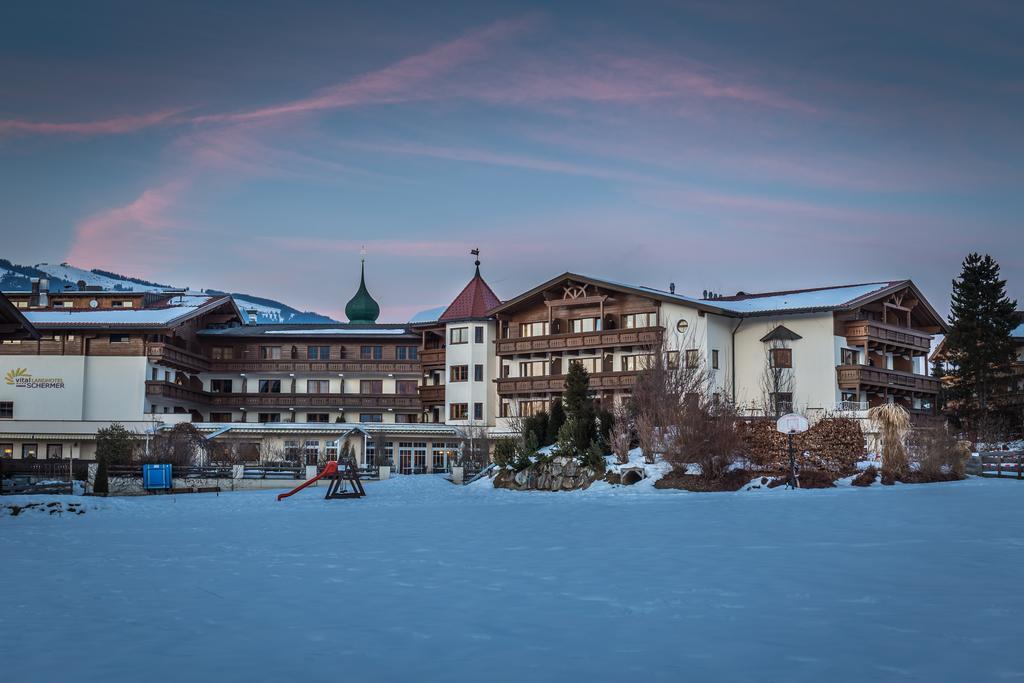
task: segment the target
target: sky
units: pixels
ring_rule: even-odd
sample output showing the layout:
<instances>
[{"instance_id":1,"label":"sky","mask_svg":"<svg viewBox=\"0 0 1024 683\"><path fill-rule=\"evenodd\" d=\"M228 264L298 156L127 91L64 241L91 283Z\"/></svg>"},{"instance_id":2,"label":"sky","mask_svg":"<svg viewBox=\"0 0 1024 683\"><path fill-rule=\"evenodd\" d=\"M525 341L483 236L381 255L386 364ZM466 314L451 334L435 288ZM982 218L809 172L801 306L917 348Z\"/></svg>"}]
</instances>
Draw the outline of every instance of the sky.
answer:
<instances>
[{"instance_id":1,"label":"sky","mask_svg":"<svg viewBox=\"0 0 1024 683\"><path fill-rule=\"evenodd\" d=\"M950 284L967 252L990 252L1001 264L1010 294L1024 301L1024 4L1012 2L603 2L219 2L100 2L5 3L0 15L0 256L22 264L68 262L176 285L255 293L344 320L344 305L356 290L361 246L367 250L367 282L387 321L404 321L415 312L450 302L473 273L471 248L481 249L482 273L503 300L567 271L664 288L673 281L680 293L759 291L912 278L940 311L947 312Z\"/></svg>"}]
</instances>

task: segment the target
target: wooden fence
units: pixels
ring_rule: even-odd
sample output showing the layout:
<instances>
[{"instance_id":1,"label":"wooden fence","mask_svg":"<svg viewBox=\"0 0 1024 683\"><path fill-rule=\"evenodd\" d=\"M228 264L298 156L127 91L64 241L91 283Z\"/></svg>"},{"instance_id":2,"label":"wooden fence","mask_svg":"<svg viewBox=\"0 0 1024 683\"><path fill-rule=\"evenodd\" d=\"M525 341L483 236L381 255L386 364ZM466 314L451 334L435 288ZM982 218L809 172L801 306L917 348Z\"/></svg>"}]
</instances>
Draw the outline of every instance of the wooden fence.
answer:
<instances>
[{"instance_id":1,"label":"wooden fence","mask_svg":"<svg viewBox=\"0 0 1024 683\"><path fill-rule=\"evenodd\" d=\"M978 476L991 477L1010 477L1018 479L1024 479L1024 451L997 451L995 452L981 452L971 457L967 466L967 472Z\"/></svg>"}]
</instances>

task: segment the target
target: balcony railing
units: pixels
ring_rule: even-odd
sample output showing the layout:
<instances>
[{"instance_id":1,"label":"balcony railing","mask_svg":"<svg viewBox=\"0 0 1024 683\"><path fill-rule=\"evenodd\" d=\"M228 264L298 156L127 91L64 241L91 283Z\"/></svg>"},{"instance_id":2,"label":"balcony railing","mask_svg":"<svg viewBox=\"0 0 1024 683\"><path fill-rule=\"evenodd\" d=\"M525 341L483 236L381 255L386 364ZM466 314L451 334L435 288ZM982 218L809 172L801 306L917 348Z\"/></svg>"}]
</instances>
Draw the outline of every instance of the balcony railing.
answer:
<instances>
[{"instance_id":1,"label":"balcony railing","mask_svg":"<svg viewBox=\"0 0 1024 683\"><path fill-rule=\"evenodd\" d=\"M497 389L499 394L562 392L565 388L565 374L522 378L503 378L498 380ZM603 372L591 374L589 386L590 390L599 389L618 389L631 387L635 383L638 372Z\"/></svg>"},{"instance_id":2,"label":"balcony railing","mask_svg":"<svg viewBox=\"0 0 1024 683\"><path fill-rule=\"evenodd\" d=\"M922 375L864 365L841 365L836 367L838 384L841 389L857 389L862 386L882 387L893 390L933 394L938 393L940 386L940 380Z\"/></svg>"},{"instance_id":3,"label":"balcony railing","mask_svg":"<svg viewBox=\"0 0 1024 683\"><path fill-rule=\"evenodd\" d=\"M370 360L330 360L326 361L304 360L279 360L260 359L256 360L210 360L212 372L279 372L302 373L334 372L371 373L421 373L421 368L418 362Z\"/></svg>"},{"instance_id":4,"label":"balcony railing","mask_svg":"<svg viewBox=\"0 0 1024 683\"><path fill-rule=\"evenodd\" d=\"M420 385L419 392L420 401L424 404L441 404L445 402L445 385Z\"/></svg>"},{"instance_id":5,"label":"balcony railing","mask_svg":"<svg viewBox=\"0 0 1024 683\"><path fill-rule=\"evenodd\" d=\"M929 335L904 327L900 327L869 320L854 320L846 323L846 335L848 343L852 345L859 345L864 341L884 344L906 348L924 353L930 350L931 339Z\"/></svg>"},{"instance_id":6,"label":"balcony railing","mask_svg":"<svg viewBox=\"0 0 1024 683\"><path fill-rule=\"evenodd\" d=\"M498 355L510 355L520 353L526 353L608 347L657 344L662 340L663 328L659 327L608 330L595 332L561 334L530 337L523 337L499 340L496 345Z\"/></svg>"},{"instance_id":7,"label":"balcony railing","mask_svg":"<svg viewBox=\"0 0 1024 683\"><path fill-rule=\"evenodd\" d=\"M445 354L445 349L420 349L418 353L420 361L423 367L429 367L444 366L446 357Z\"/></svg>"},{"instance_id":8,"label":"balcony railing","mask_svg":"<svg viewBox=\"0 0 1024 683\"><path fill-rule=\"evenodd\" d=\"M150 398L157 398L203 404L210 403L211 393L199 389L195 389L187 386L164 381L155 381L151 380L146 382L146 395Z\"/></svg>"},{"instance_id":9,"label":"balcony railing","mask_svg":"<svg viewBox=\"0 0 1024 683\"><path fill-rule=\"evenodd\" d=\"M210 402L213 407L284 407L361 408L419 408L421 404L420 399L417 395L398 394L352 394L294 393L214 393Z\"/></svg>"},{"instance_id":10,"label":"balcony railing","mask_svg":"<svg viewBox=\"0 0 1024 683\"><path fill-rule=\"evenodd\" d=\"M150 343L147 348L147 356L151 362L195 372L209 371L210 361L205 356L165 343Z\"/></svg>"}]
</instances>

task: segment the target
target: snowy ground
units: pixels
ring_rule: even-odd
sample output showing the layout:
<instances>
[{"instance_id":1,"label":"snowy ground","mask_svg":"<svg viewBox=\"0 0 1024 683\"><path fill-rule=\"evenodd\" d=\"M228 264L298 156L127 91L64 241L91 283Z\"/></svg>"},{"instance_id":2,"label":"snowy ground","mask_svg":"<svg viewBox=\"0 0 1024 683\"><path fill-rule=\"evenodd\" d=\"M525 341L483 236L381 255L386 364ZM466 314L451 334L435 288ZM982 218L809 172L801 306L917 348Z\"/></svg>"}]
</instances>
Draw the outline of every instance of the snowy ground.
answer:
<instances>
[{"instance_id":1,"label":"snowy ground","mask_svg":"<svg viewBox=\"0 0 1024 683\"><path fill-rule=\"evenodd\" d=\"M563 681L985 681L1024 678L1018 645L1024 620L1024 482L975 479L934 485L702 494L600 485L584 492L561 494L497 491L478 485L457 488L435 477L402 477L368 485L365 500L323 501L321 488L278 503L271 492L87 500L87 514L57 516L36 509L0 518L0 676L7 681Z\"/></svg>"}]
</instances>

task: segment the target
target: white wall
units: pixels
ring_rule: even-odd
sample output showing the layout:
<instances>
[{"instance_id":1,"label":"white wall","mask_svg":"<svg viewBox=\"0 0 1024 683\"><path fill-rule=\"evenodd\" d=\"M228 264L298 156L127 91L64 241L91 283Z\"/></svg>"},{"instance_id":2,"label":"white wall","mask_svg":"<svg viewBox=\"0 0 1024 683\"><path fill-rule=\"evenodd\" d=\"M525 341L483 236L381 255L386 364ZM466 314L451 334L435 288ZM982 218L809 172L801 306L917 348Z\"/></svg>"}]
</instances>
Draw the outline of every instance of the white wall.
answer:
<instances>
[{"instance_id":1,"label":"white wall","mask_svg":"<svg viewBox=\"0 0 1024 683\"><path fill-rule=\"evenodd\" d=\"M463 425L471 423L485 425L494 425L498 407L496 385L494 381L498 375L498 362L495 346L496 325L494 321L470 321L457 323L447 323L445 332L446 342L445 395L444 422ZM451 403L466 403L468 407L468 419L459 421L448 420ZM468 365L468 380L464 382L450 382L451 368L455 365ZM468 344L450 344L451 330L462 327L468 328ZM474 419L474 403L483 403L483 420ZM474 381L474 367L479 364L483 366L483 381ZM477 344L474 330L478 327L483 327L483 342Z\"/></svg>"}]
</instances>

